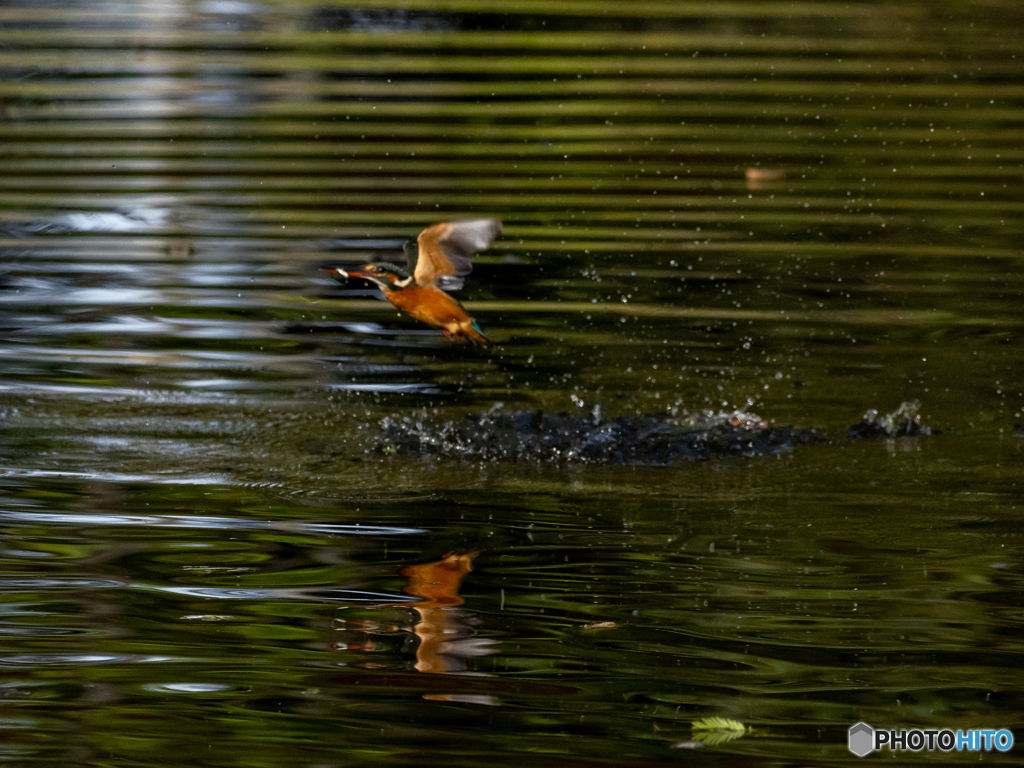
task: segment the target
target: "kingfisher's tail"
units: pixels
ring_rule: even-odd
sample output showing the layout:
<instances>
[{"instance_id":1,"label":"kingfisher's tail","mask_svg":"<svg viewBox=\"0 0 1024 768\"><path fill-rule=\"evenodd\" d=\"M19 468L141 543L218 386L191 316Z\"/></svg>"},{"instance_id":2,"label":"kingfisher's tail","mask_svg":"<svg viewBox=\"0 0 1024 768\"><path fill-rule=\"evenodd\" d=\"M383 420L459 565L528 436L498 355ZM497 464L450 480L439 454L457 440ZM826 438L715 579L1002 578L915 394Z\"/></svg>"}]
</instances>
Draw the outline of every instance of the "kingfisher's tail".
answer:
<instances>
[{"instance_id":1,"label":"kingfisher's tail","mask_svg":"<svg viewBox=\"0 0 1024 768\"><path fill-rule=\"evenodd\" d=\"M483 335L475 321L470 318L466 317L458 321L441 327L442 332L449 340L461 343L467 341L475 346L486 346L490 341Z\"/></svg>"},{"instance_id":2,"label":"kingfisher's tail","mask_svg":"<svg viewBox=\"0 0 1024 768\"><path fill-rule=\"evenodd\" d=\"M466 338L475 345L485 346L489 343L489 339L483 334L476 322L477 321L471 319L469 327L464 327L463 331Z\"/></svg>"}]
</instances>

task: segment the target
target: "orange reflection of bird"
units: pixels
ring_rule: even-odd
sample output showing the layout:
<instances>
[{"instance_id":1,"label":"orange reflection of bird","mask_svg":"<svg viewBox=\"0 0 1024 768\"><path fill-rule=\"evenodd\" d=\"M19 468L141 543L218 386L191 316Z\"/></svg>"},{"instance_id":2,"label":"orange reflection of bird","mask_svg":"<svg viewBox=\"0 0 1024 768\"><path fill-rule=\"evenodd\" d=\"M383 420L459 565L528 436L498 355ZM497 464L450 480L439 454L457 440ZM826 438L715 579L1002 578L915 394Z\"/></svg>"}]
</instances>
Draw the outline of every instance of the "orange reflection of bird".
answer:
<instances>
[{"instance_id":1,"label":"orange reflection of bird","mask_svg":"<svg viewBox=\"0 0 1024 768\"><path fill-rule=\"evenodd\" d=\"M436 224L422 231L415 242L409 241L405 247L407 268L388 263L373 263L353 268L332 267L325 270L342 278L362 278L375 283L394 306L418 320L439 327L448 340L486 346L488 340L460 303L445 291L460 289L472 268L471 255L487 248L503 227L498 218L483 219Z\"/></svg>"},{"instance_id":2,"label":"orange reflection of bird","mask_svg":"<svg viewBox=\"0 0 1024 768\"><path fill-rule=\"evenodd\" d=\"M475 636L475 619L457 607L465 602L458 594L463 577L472 570L472 560L479 551L447 553L441 560L404 568L399 572L410 582L402 589L406 593L423 599L411 606L421 617L413 629L420 641L416 654L417 660L415 668L423 673L452 673L465 671L467 657L486 654L492 641Z\"/></svg>"}]
</instances>

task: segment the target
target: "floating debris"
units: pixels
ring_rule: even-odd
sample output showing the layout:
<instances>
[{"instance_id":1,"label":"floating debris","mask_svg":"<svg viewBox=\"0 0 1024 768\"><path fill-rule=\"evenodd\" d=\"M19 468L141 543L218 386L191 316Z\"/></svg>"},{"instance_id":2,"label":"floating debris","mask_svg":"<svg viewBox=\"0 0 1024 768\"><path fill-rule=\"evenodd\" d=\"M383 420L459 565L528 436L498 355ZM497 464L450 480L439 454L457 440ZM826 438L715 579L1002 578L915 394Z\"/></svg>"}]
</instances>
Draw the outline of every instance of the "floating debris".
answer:
<instances>
[{"instance_id":1,"label":"floating debris","mask_svg":"<svg viewBox=\"0 0 1024 768\"><path fill-rule=\"evenodd\" d=\"M909 437L934 434L930 428L921 426L919 412L921 405L917 398L902 403L897 410L880 417L877 410L871 409L866 412L861 422L848 428L848 435L854 439L886 437L884 438Z\"/></svg>"},{"instance_id":2,"label":"floating debris","mask_svg":"<svg viewBox=\"0 0 1024 768\"><path fill-rule=\"evenodd\" d=\"M678 742L672 745L673 748L684 749L697 749L702 748L705 746L703 742L695 741L681 741L683 742Z\"/></svg>"},{"instance_id":3,"label":"floating debris","mask_svg":"<svg viewBox=\"0 0 1024 768\"><path fill-rule=\"evenodd\" d=\"M720 745L739 738L750 733L751 729L738 721L727 718L717 717L709 717L692 722L693 739L709 746Z\"/></svg>"},{"instance_id":4,"label":"floating debris","mask_svg":"<svg viewBox=\"0 0 1024 768\"><path fill-rule=\"evenodd\" d=\"M598 411L591 416L572 416L565 412L549 413L537 410L512 412L494 410L431 426L411 419L383 419L384 435L378 450L411 456L452 458L470 461L533 462L664 466L682 459L697 461L723 457L749 457L791 450L794 445L826 441L817 430L772 426L755 414L736 411L730 413L705 411L677 417L667 414L617 417L603 421Z\"/></svg>"},{"instance_id":5,"label":"floating debris","mask_svg":"<svg viewBox=\"0 0 1024 768\"><path fill-rule=\"evenodd\" d=\"M785 169L771 169L752 167L745 168L745 177L749 180L779 180L785 178L786 174Z\"/></svg>"},{"instance_id":6,"label":"floating debris","mask_svg":"<svg viewBox=\"0 0 1024 768\"><path fill-rule=\"evenodd\" d=\"M784 169L771 169L748 167L745 172L746 185L748 189L762 189L778 185L778 183L785 179L786 173Z\"/></svg>"}]
</instances>

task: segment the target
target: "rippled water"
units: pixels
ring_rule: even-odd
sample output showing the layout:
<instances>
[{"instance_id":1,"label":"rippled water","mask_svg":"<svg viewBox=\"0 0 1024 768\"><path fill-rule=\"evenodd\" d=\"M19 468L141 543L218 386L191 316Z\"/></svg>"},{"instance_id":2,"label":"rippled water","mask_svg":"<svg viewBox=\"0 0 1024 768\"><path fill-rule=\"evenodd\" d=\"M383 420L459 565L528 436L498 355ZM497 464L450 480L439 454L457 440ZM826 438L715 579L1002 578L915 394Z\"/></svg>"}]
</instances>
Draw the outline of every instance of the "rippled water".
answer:
<instances>
[{"instance_id":1,"label":"rippled water","mask_svg":"<svg viewBox=\"0 0 1024 768\"><path fill-rule=\"evenodd\" d=\"M1022 510L1024 278L1024 12L1011 1L911 3L441 2L140 2L14 2L0 5L0 630L0 761L60 765L461 765L529 760L538 764L835 764L850 760L845 730L860 719L880 727L1021 729ZM763 457L632 467L414 459L379 451L382 420L438 423L493 409L595 411L607 416L745 409L776 424L820 429L833 440ZM322 264L388 256L429 223L500 215L505 233L481 256L461 298L493 343L485 351L460 347L396 311L367 285L330 281ZM914 397L937 436L854 442L845 433L870 407L885 412ZM724 743L691 727L701 717L732 717L754 730ZM900 754L903 763L940 758L925 752Z\"/></svg>"}]
</instances>

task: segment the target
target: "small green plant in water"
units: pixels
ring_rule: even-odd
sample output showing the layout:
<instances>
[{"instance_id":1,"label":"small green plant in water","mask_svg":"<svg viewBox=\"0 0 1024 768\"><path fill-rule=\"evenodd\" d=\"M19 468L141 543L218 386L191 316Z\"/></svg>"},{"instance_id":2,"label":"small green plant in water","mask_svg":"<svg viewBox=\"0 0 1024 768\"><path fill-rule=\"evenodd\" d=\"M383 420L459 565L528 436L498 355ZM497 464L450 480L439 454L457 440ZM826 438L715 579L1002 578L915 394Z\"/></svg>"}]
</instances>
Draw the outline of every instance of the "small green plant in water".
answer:
<instances>
[{"instance_id":1,"label":"small green plant in water","mask_svg":"<svg viewBox=\"0 0 1024 768\"><path fill-rule=\"evenodd\" d=\"M712 717L693 721L692 726L693 738L698 739L708 746L714 746L724 744L750 733L750 729L738 721L726 718Z\"/></svg>"}]
</instances>

